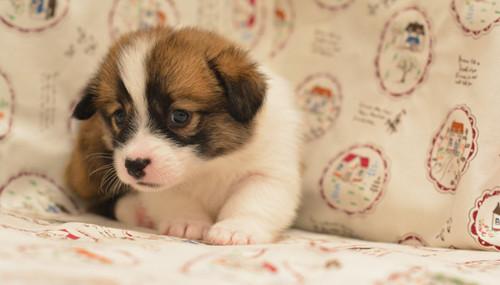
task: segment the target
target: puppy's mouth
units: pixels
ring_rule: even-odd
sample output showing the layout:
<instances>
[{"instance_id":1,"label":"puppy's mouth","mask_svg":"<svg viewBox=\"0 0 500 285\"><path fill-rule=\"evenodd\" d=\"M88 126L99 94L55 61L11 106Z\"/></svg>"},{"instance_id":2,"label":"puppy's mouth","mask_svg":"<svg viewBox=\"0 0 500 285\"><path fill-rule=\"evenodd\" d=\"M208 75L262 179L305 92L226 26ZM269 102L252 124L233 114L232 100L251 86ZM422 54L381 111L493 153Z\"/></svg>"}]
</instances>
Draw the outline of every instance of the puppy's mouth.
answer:
<instances>
[{"instance_id":1,"label":"puppy's mouth","mask_svg":"<svg viewBox=\"0 0 500 285\"><path fill-rule=\"evenodd\" d=\"M137 181L137 185L138 185L150 188L159 188L163 185L159 184L151 183L143 182L139 181L138 183Z\"/></svg>"}]
</instances>

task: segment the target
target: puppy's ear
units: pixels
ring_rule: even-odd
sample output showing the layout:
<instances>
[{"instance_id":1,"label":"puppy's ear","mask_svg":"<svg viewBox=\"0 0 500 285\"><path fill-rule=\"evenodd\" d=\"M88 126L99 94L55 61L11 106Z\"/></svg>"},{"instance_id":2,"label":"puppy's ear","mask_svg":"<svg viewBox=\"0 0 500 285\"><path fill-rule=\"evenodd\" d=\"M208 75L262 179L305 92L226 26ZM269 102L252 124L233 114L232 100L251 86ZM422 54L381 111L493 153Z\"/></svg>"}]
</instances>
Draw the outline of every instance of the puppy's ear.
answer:
<instances>
[{"instance_id":1,"label":"puppy's ear","mask_svg":"<svg viewBox=\"0 0 500 285\"><path fill-rule=\"evenodd\" d=\"M255 115L260 108L265 97L267 87L264 76L257 71L255 64L251 62L245 52L236 48L227 48L221 52L214 58L208 60L208 65L223 90L227 100L227 107L230 114L236 121L243 123L248 123Z\"/></svg>"},{"instance_id":2,"label":"puppy's ear","mask_svg":"<svg viewBox=\"0 0 500 285\"><path fill-rule=\"evenodd\" d=\"M95 86L92 82L84 89L83 96L77 104L72 114L73 118L80 120L86 120L93 116L96 111L95 100L97 94Z\"/></svg>"}]
</instances>

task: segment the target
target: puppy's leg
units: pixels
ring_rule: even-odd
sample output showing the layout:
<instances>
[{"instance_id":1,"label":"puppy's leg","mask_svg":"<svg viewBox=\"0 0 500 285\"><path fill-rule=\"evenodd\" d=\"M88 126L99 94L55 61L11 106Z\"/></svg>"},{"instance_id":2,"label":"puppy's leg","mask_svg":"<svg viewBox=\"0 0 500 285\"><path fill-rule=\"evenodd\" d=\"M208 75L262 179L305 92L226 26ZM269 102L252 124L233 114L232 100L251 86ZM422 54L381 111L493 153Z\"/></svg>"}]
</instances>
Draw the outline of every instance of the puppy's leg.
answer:
<instances>
[{"instance_id":1,"label":"puppy's leg","mask_svg":"<svg viewBox=\"0 0 500 285\"><path fill-rule=\"evenodd\" d=\"M201 240L213 223L213 220L198 201L180 193L168 192L152 193L152 195L144 195L143 199L144 205L156 226L156 229L162 234L195 240Z\"/></svg>"},{"instance_id":2,"label":"puppy's leg","mask_svg":"<svg viewBox=\"0 0 500 285\"><path fill-rule=\"evenodd\" d=\"M117 220L128 225L135 226L144 227L154 229L154 224L153 222L146 212L145 208L143 207L142 203L137 194L128 194L118 200L115 207L115 216Z\"/></svg>"},{"instance_id":3,"label":"puppy's leg","mask_svg":"<svg viewBox=\"0 0 500 285\"><path fill-rule=\"evenodd\" d=\"M209 243L222 245L229 244L248 244L272 242L278 233L283 230L291 224L295 216L300 194L298 183L279 181L275 179L263 176L257 176L255 177L250 177L240 183L234 193L228 200L221 210L216 224L211 227L204 239Z\"/></svg>"}]
</instances>

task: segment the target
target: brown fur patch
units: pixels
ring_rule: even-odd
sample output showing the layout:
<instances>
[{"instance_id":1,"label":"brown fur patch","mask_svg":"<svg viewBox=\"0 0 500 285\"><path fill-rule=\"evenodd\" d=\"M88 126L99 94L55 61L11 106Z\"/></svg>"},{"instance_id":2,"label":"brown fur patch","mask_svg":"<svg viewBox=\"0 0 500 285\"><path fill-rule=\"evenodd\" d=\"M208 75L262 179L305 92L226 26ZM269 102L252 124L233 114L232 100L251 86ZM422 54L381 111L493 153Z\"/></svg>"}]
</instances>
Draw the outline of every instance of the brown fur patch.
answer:
<instances>
[{"instance_id":1,"label":"brown fur patch","mask_svg":"<svg viewBox=\"0 0 500 285\"><path fill-rule=\"evenodd\" d=\"M104 183L105 176L110 168L105 166L112 164L112 155L111 150L107 147L103 137L107 135L100 117L95 116L90 119L82 123L76 145L73 150L69 164L66 170L66 180L69 186L81 197L88 200L94 200L104 193L98 193L102 191L101 186L106 187Z\"/></svg>"},{"instance_id":2,"label":"brown fur patch","mask_svg":"<svg viewBox=\"0 0 500 285\"><path fill-rule=\"evenodd\" d=\"M212 157L233 151L248 141L252 130L252 119L260 107L265 96L266 86L264 78L256 69L254 63L249 60L247 54L225 39L216 34L196 29L184 29L162 35L155 45L147 61L149 78L154 80L159 86L155 89L160 90L165 100L171 101L171 109L182 109L195 113L193 122L185 128L173 131L182 137L192 136L196 134L205 141L198 143L203 154L208 157Z\"/></svg>"}]
</instances>

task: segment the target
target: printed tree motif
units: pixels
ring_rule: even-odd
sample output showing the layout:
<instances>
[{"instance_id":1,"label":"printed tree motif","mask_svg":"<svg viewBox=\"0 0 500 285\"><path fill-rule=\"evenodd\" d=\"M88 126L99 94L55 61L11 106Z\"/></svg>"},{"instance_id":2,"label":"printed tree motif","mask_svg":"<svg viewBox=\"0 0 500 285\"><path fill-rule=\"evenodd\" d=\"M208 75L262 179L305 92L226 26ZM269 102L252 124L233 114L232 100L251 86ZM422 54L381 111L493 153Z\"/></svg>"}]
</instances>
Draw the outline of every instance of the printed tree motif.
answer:
<instances>
[{"instance_id":1,"label":"printed tree motif","mask_svg":"<svg viewBox=\"0 0 500 285\"><path fill-rule=\"evenodd\" d=\"M418 67L418 63L415 57L414 57L410 55L405 55L401 57L400 57L396 66L402 73L401 78L399 82L401 83L405 83L407 78L407 75L417 68Z\"/></svg>"},{"instance_id":2,"label":"printed tree motif","mask_svg":"<svg viewBox=\"0 0 500 285\"><path fill-rule=\"evenodd\" d=\"M376 71L376 75L380 82L382 88L392 96L410 95L423 81L424 76L432 59L432 40L430 26L428 19L425 12L416 7L409 7L393 14L386 23L382 32L375 60Z\"/></svg>"}]
</instances>

